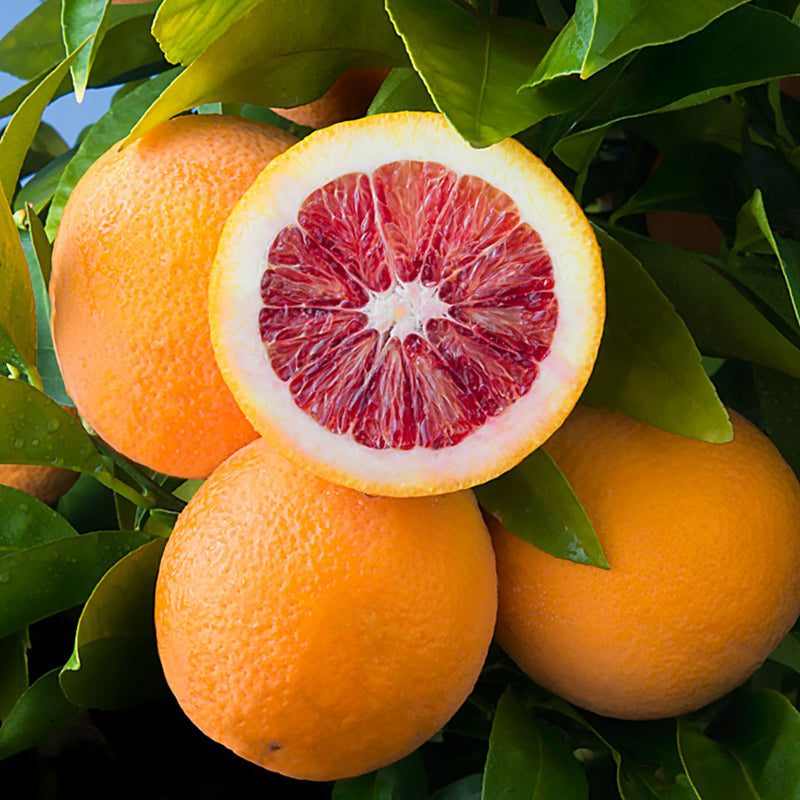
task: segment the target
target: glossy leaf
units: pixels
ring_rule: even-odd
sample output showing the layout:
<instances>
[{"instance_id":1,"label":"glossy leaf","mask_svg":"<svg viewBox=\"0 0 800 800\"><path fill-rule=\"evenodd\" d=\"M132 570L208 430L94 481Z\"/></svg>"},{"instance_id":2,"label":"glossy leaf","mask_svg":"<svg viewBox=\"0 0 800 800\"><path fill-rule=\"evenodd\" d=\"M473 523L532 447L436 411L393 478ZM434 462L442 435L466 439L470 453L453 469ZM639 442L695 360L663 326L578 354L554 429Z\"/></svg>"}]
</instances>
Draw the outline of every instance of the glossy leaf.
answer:
<instances>
[{"instance_id":1,"label":"glossy leaf","mask_svg":"<svg viewBox=\"0 0 800 800\"><path fill-rule=\"evenodd\" d=\"M91 44L76 59L70 67L76 101L79 103L83 100L88 81L89 74L101 42L109 23L110 0L63 0L61 17L63 38L66 52L70 55L91 36Z\"/></svg>"},{"instance_id":2,"label":"glossy leaf","mask_svg":"<svg viewBox=\"0 0 800 800\"><path fill-rule=\"evenodd\" d=\"M418 800L427 796L427 783L424 765L419 752L415 751L410 755L388 766L362 776L336 781L332 791L332 800Z\"/></svg>"},{"instance_id":3,"label":"glossy leaf","mask_svg":"<svg viewBox=\"0 0 800 800\"><path fill-rule=\"evenodd\" d=\"M104 470L103 462L90 438L78 421L48 396L22 381L0 378L0 412L4 417L4 425L0 427L0 463L39 464L62 467L88 473L96 473Z\"/></svg>"},{"instance_id":4,"label":"glossy leaf","mask_svg":"<svg viewBox=\"0 0 800 800\"><path fill-rule=\"evenodd\" d=\"M126 140L125 144L178 113L207 102L245 102L272 107L291 107L311 101L322 95L343 70L360 66L407 66L407 58L401 42L394 32L382 6L374 0L351 0L346 17L341 14L341 5L335 0L276 0L261 3L236 22L199 57L177 77L148 110Z\"/></svg>"},{"instance_id":5,"label":"glossy leaf","mask_svg":"<svg viewBox=\"0 0 800 800\"><path fill-rule=\"evenodd\" d=\"M153 25L153 33L168 60L172 63L187 65L193 61L245 14L264 0L164 0L157 13Z\"/></svg>"},{"instance_id":6,"label":"glossy leaf","mask_svg":"<svg viewBox=\"0 0 800 800\"><path fill-rule=\"evenodd\" d=\"M625 56L643 48L677 41L701 30L727 11L743 4L745 0L677 0L666 6L652 0L577 0L574 15L564 27L529 82L531 86L563 75L578 74L585 79Z\"/></svg>"},{"instance_id":7,"label":"glossy leaf","mask_svg":"<svg viewBox=\"0 0 800 800\"><path fill-rule=\"evenodd\" d=\"M0 761L39 744L61 728L67 722L81 710L66 699L58 683L58 669L44 674L23 693L0 729Z\"/></svg>"},{"instance_id":8,"label":"glossy leaf","mask_svg":"<svg viewBox=\"0 0 800 800\"><path fill-rule=\"evenodd\" d=\"M152 699L160 694L165 687L157 653L153 617L153 601L156 577L165 540L161 539L144 545L122 557L102 578L91 594L80 616L72 656L60 672L61 685L67 697L77 705L94 708L115 709Z\"/></svg>"},{"instance_id":9,"label":"glossy leaf","mask_svg":"<svg viewBox=\"0 0 800 800\"><path fill-rule=\"evenodd\" d=\"M91 128L81 142L80 146L62 172L53 196L48 213L45 230L50 239L54 238L67 200L77 182L91 165L112 146L128 134L145 111L173 80L180 72L176 69L161 74L145 82L120 99L114 102L110 108Z\"/></svg>"},{"instance_id":10,"label":"glossy leaf","mask_svg":"<svg viewBox=\"0 0 800 800\"><path fill-rule=\"evenodd\" d=\"M617 79L612 91L606 92L592 110L582 127L593 127L655 112L687 107L721 97L739 89L789 75L800 74L800 29L784 16L752 5L744 5L726 14L700 32L675 43L646 49L638 53L631 64Z\"/></svg>"},{"instance_id":11,"label":"glossy leaf","mask_svg":"<svg viewBox=\"0 0 800 800\"><path fill-rule=\"evenodd\" d=\"M85 602L102 576L124 555L151 540L146 534L130 531L105 531L65 537L11 553L0 558L0 637L5 636L32 623Z\"/></svg>"},{"instance_id":12,"label":"glossy leaf","mask_svg":"<svg viewBox=\"0 0 800 800\"><path fill-rule=\"evenodd\" d=\"M516 466L499 477L475 488L476 495L483 508L495 516L506 529L553 556L608 569L608 564L591 523L569 484L555 463L547 454L543 448L539 448Z\"/></svg>"},{"instance_id":13,"label":"glossy leaf","mask_svg":"<svg viewBox=\"0 0 800 800\"><path fill-rule=\"evenodd\" d=\"M754 796L760 800L782 800L800 795L800 762L796 757L800 743L800 714L784 695L768 690L739 692L706 732L732 754L741 770L743 780L752 788Z\"/></svg>"},{"instance_id":14,"label":"glossy leaf","mask_svg":"<svg viewBox=\"0 0 800 800\"><path fill-rule=\"evenodd\" d=\"M27 649L28 645L27 630L22 630L10 634L0 639L0 722L5 721L8 717L21 696L28 687Z\"/></svg>"},{"instance_id":15,"label":"glossy leaf","mask_svg":"<svg viewBox=\"0 0 800 800\"><path fill-rule=\"evenodd\" d=\"M594 370L581 399L589 405L616 408L633 417L674 433L713 442L730 441L733 431L727 414L703 368L701 357L686 327L668 300L634 257L606 233L598 231L606 277L607 315L603 336Z\"/></svg>"},{"instance_id":16,"label":"glossy leaf","mask_svg":"<svg viewBox=\"0 0 800 800\"><path fill-rule=\"evenodd\" d=\"M589 797L587 780L583 769L570 750L548 724L526 709L514 691L508 688L499 700L489 742L489 750L484 774L482 800L548 800L559 797L581 800Z\"/></svg>"},{"instance_id":17,"label":"glossy leaf","mask_svg":"<svg viewBox=\"0 0 800 800\"><path fill-rule=\"evenodd\" d=\"M398 33L402 36L412 61L439 109L470 144L479 147L490 145L556 114L580 110L591 105L616 76L600 76L594 81L569 80L558 85L523 91L517 91L545 53L553 35L546 29L523 20L494 16L483 16L467 5L456 0L387 0L387 8Z\"/></svg>"},{"instance_id":18,"label":"glossy leaf","mask_svg":"<svg viewBox=\"0 0 800 800\"><path fill-rule=\"evenodd\" d=\"M68 537L77 535L77 531L59 514L51 508L25 492L0 484L0 558L22 550Z\"/></svg>"},{"instance_id":19,"label":"glossy leaf","mask_svg":"<svg viewBox=\"0 0 800 800\"><path fill-rule=\"evenodd\" d=\"M409 68L394 68L379 89L367 112L368 115L406 110L425 111L437 111L436 106L420 76L413 70Z\"/></svg>"},{"instance_id":20,"label":"glossy leaf","mask_svg":"<svg viewBox=\"0 0 800 800\"><path fill-rule=\"evenodd\" d=\"M0 367L7 363L13 364L19 371L29 371L36 366L36 319L34 299L27 263L18 232L5 194L0 191L0 286Z\"/></svg>"},{"instance_id":21,"label":"glossy leaf","mask_svg":"<svg viewBox=\"0 0 800 800\"><path fill-rule=\"evenodd\" d=\"M713 266L713 260L616 228L611 232L638 260L668 298L689 329L700 350L706 355L740 358L800 377L800 350L786 338L736 286Z\"/></svg>"}]
</instances>

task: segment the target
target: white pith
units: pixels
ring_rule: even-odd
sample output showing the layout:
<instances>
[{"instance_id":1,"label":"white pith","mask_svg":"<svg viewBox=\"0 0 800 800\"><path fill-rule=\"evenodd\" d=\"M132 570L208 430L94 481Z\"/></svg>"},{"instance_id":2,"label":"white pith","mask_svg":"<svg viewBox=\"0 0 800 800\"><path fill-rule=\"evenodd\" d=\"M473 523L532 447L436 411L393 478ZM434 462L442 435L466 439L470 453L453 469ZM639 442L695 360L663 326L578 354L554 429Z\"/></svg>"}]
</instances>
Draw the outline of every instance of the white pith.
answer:
<instances>
[{"instance_id":1,"label":"white pith","mask_svg":"<svg viewBox=\"0 0 800 800\"><path fill-rule=\"evenodd\" d=\"M469 147L439 115L408 113L342 124L312 135L272 162L238 204L223 233L211 279L210 301L212 339L223 376L253 427L287 454L304 452L303 460L322 476L376 493L399 495L427 493L445 485L455 489L473 484L477 465L485 465L484 479L500 472L535 448L564 420L588 376L601 336L604 301L595 241L586 219L567 212L554 213L552 199L557 194L557 208L574 207L574 201L537 158L511 139L480 151ZM558 323L548 356L541 363L537 378L528 394L455 446L436 450L419 447L404 451L372 450L359 444L348 434L332 434L296 406L287 385L273 372L260 337L257 319L261 308L260 284L272 240L284 227L297 224L297 211L309 194L334 178L353 172L370 173L378 167L394 160L436 161L460 175L476 175L513 198L523 219L538 232L551 259L558 303ZM365 309L374 327L402 337L447 308L432 290L413 283L373 295Z\"/></svg>"}]
</instances>

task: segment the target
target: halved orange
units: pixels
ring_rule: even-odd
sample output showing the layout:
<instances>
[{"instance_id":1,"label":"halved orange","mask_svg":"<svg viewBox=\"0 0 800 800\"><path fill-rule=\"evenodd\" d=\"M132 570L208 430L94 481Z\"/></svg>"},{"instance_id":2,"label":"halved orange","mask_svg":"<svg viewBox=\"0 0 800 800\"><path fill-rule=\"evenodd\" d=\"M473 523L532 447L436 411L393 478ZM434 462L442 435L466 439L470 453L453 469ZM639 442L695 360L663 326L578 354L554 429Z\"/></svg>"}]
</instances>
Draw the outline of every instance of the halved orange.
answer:
<instances>
[{"instance_id":1,"label":"halved orange","mask_svg":"<svg viewBox=\"0 0 800 800\"><path fill-rule=\"evenodd\" d=\"M539 159L512 138L480 151L469 146L440 114L401 112L341 123L314 133L273 160L234 209L223 231L210 282L210 313L213 347L224 378L250 423L290 460L329 480L370 493L397 496L434 494L477 485L508 470L549 437L568 415L588 379L600 340L604 316L604 287L599 249L590 225L573 197Z\"/></svg>"}]
</instances>

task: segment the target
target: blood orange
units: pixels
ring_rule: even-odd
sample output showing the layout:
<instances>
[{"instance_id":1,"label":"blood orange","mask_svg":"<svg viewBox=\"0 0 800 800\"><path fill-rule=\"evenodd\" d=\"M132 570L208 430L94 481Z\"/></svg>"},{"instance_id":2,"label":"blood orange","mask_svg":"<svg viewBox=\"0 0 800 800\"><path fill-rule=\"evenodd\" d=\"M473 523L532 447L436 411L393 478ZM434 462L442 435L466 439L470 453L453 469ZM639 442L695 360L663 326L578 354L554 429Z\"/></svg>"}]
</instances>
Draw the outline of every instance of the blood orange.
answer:
<instances>
[{"instance_id":1,"label":"blood orange","mask_svg":"<svg viewBox=\"0 0 800 800\"><path fill-rule=\"evenodd\" d=\"M212 273L210 297L212 340L222 374L251 424L288 458L330 480L371 493L406 496L445 492L477 484L505 471L545 440L567 416L588 379L600 338L604 314L604 292L599 251L590 227L576 202L540 160L512 139L480 151L469 147L439 114L404 112L341 123L313 134L272 162L238 204L225 227Z\"/></svg>"}]
</instances>

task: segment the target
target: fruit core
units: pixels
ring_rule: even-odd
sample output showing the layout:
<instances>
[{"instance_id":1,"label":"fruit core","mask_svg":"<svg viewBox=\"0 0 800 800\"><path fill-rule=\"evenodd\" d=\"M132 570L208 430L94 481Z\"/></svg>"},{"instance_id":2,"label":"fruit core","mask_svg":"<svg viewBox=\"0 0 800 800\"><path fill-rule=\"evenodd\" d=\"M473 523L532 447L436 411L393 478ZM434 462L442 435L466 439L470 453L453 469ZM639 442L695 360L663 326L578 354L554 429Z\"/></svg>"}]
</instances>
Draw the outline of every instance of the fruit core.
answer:
<instances>
[{"instance_id":1,"label":"fruit core","mask_svg":"<svg viewBox=\"0 0 800 800\"><path fill-rule=\"evenodd\" d=\"M271 368L288 386L295 404L332 433L351 435L360 444L377 449L445 448L457 444L524 396L535 382L540 362L549 354L558 318L552 262L537 232L524 220L511 197L477 176L459 175L439 163L396 160L367 173L350 173L337 178L306 197L295 223L284 227L272 241L261 283L260 333Z\"/></svg>"}]
</instances>

